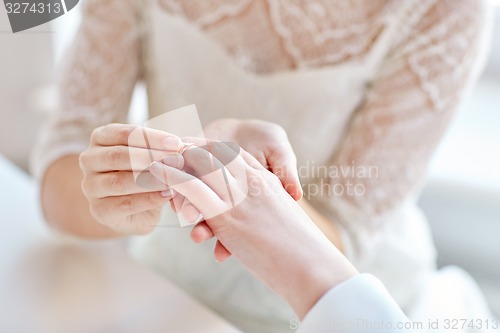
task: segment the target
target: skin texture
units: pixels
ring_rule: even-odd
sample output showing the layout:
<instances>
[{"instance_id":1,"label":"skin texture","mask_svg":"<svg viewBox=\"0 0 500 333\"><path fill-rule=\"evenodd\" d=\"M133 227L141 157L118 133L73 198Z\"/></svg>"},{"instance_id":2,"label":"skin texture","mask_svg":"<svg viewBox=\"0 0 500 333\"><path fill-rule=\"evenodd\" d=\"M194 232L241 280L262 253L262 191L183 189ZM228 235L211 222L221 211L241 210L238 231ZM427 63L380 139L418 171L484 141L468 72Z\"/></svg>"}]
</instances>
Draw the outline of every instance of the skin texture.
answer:
<instances>
[{"instance_id":1,"label":"skin texture","mask_svg":"<svg viewBox=\"0 0 500 333\"><path fill-rule=\"evenodd\" d=\"M183 200L182 195L172 198L168 196L169 192L162 183L149 186L134 187L128 145L129 135L138 127L124 124L112 124L95 129L88 149L80 155L70 155L57 160L48 168L41 186L41 199L45 217L49 224L58 230L88 239L98 239L118 237L134 234L144 234L152 231L159 220L159 211L171 198L174 206L182 207ZM297 173L295 156L284 130L276 124L255 120L222 119L212 123L205 128L205 136L223 141L234 142L246 149L262 164L277 174L282 184L296 201L301 198L302 193ZM159 160L168 156L170 160L164 162L173 166L179 166L183 163L182 157L176 154L181 144L173 135L163 132L155 133L150 146L154 157ZM303 200L300 204L333 243L341 249L341 244L334 223L325 218ZM200 242L213 236L209 229L197 228L193 233L193 239ZM136 141L134 160L141 160L140 156L149 156L151 151ZM198 217L198 211L187 203L182 212L188 215ZM167 147L160 141L173 136L174 142ZM125 211L125 214L117 215L117 211ZM218 246L223 252L223 246Z\"/></svg>"},{"instance_id":2,"label":"skin texture","mask_svg":"<svg viewBox=\"0 0 500 333\"><path fill-rule=\"evenodd\" d=\"M303 209L333 244L342 251L343 247L336 224L327 218L312 206L304 199L300 200L303 194L297 171L297 162L292 148L290 144L285 130L280 126L276 124L259 120L247 120L229 119L225 118L213 122L205 128L204 133L206 137L220 140L220 141L236 143L264 166L274 173L280 180L283 186L292 197L297 200ZM207 230L202 231L198 229L194 231L192 236L195 241L202 241L211 236L210 232Z\"/></svg>"},{"instance_id":3,"label":"skin texture","mask_svg":"<svg viewBox=\"0 0 500 333\"><path fill-rule=\"evenodd\" d=\"M191 174L157 162L153 163L150 169L153 176L180 194L206 218L193 228L193 236L199 233L206 233L219 239L213 254L220 261L227 257L227 251L233 254L259 279L269 286L289 303L300 318L304 317L321 296L333 287L358 273L336 247L330 242L299 205L284 189L280 179L261 165L254 157L243 150L239 150L238 155L228 163L222 163L228 155L234 154L234 149L223 143L214 143L207 148L198 150L196 158L185 157L185 166L193 165ZM200 168L200 160L211 161Z\"/></svg>"},{"instance_id":4,"label":"skin texture","mask_svg":"<svg viewBox=\"0 0 500 333\"><path fill-rule=\"evenodd\" d=\"M93 130L89 148L78 157L69 156L59 160L48 169L42 188L42 202L47 220L58 229L88 238L107 238L135 234L145 234L151 232L159 220L161 208L171 199L161 194L167 188L148 173L142 173L142 184L135 181L131 163L131 156L136 162L134 166L140 172L148 167L150 153L157 160L163 159L164 163L177 167L181 166L182 157L176 153L182 144L179 138L161 131L147 130L150 149L145 148L142 142L129 142L129 135L138 127L129 125L112 124Z\"/></svg>"},{"instance_id":5,"label":"skin texture","mask_svg":"<svg viewBox=\"0 0 500 333\"><path fill-rule=\"evenodd\" d=\"M54 162L47 170L41 188L41 198L43 211L46 221L54 228L60 231L88 239L104 239L122 237L123 235L99 223L91 214L88 200L81 189L83 174L80 168L78 155L68 155Z\"/></svg>"}]
</instances>

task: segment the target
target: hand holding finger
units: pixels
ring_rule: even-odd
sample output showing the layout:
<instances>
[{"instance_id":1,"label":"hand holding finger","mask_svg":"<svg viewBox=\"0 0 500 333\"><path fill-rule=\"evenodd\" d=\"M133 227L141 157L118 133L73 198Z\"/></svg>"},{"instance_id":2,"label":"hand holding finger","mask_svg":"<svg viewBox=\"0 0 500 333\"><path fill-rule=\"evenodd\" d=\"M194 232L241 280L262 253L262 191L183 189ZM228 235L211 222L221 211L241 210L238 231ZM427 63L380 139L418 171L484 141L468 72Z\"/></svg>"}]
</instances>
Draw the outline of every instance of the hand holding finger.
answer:
<instances>
[{"instance_id":1,"label":"hand holding finger","mask_svg":"<svg viewBox=\"0 0 500 333\"><path fill-rule=\"evenodd\" d=\"M303 193L297 169L297 161L294 153L289 143L282 144L271 149L267 157L267 161L271 170L280 180L286 191L297 201L302 198Z\"/></svg>"},{"instance_id":2,"label":"hand holding finger","mask_svg":"<svg viewBox=\"0 0 500 333\"><path fill-rule=\"evenodd\" d=\"M227 205L209 186L199 179L189 174L158 162L154 162L150 167L151 173L160 181L166 184L171 188L185 197L196 207L205 218L209 218L218 214L221 212L226 210Z\"/></svg>"},{"instance_id":3,"label":"hand holding finger","mask_svg":"<svg viewBox=\"0 0 500 333\"><path fill-rule=\"evenodd\" d=\"M110 124L95 129L92 133L91 138L91 144L101 146L125 146L158 150L163 150L173 152L178 152L182 146L182 142L180 138L172 134L162 131L145 127L125 124Z\"/></svg>"},{"instance_id":4,"label":"hand holding finger","mask_svg":"<svg viewBox=\"0 0 500 333\"><path fill-rule=\"evenodd\" d=\"M116 231L126 234L143 234L149 232L159 221L161 209L166 202L171 199L171 190L150 173L148 167L153 160L160 160L175 168L183 168L183 158L178 152L182 145L181 139L172 134L157 130L132 125L120 124L111 124L95 129L92 134L89 148L80 155L80 167L83 173L82 190L89 202L91 214L99 222Z\"/></svg>"}]
</instances>

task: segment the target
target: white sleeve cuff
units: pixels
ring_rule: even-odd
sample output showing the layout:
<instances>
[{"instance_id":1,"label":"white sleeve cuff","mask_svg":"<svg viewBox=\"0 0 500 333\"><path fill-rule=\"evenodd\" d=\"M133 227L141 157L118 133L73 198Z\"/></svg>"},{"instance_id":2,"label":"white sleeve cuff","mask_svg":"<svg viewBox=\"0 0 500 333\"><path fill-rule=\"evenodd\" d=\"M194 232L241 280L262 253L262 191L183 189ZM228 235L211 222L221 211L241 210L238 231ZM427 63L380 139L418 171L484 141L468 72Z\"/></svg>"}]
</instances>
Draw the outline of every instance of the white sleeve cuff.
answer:
<instances>
[{"instance_id":1,"label":"white sleeve cuff","mask_svg":"<svg viewBox=\"0 0 500 333\"><path fill-rule=\"evenodd\" d=\"M368 332L372 333L383 332L411 332L412 324L392 298L381 282L375 277L369 274L361 274L344 282L328 291L315 305L309 312L304 320L296 325L297 333L306 333L333 332L337 333L352 332Z\"/></svg>"}]
</instances>

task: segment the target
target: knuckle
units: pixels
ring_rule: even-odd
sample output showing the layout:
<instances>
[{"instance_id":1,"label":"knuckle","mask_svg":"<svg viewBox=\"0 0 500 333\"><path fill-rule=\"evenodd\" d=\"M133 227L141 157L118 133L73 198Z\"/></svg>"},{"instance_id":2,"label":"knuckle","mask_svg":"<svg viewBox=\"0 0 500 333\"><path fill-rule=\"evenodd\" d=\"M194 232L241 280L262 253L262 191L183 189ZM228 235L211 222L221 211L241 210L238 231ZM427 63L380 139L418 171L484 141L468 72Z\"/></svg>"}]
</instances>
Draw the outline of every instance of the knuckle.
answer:
<instances>
[{"instance_id":1,"label":"knuckle","mask_svg":"<svg viewBox=\"0 0 500 333\"><path fill-rule=\"evenodd\" d=\"M112 173L107 176L107 179L105 183L105 186L116 192L120 192L124 188L124 184L125 182L123 176L119 173Z\"/></svg>"},{"instance_id":2,"label":"knuckle","mask_svg":"<svg viewBox=\"0 0 500 333\"><path fill-rule=\"evenodd\" d=\"M90 212L93 217L100 223L104 224L105 218L106 216L104 207L102 204L102 200L97 200L90 203Z\"/></svg>"},{"instance_id":3,"label":"knuckle","mask_svg":"<svg viewBox=\"0 0 500 333\"><path fill-rule=\"evenodd\" d=\"M89 177L85 177L82 179L81 186L82 191L86 197L89 197L90 192L91 188L91 181L87 178Z\"/></svg>"},{"instance_id":4,"label":"knuckle","mask_svg":"<svg viewBox=\"0 0 500 333\"><path fill-rule=\"evenodd\" d=\"M269 147L269 154L273 156L276 164L282 164L281 167L295 167L297 163L297 158L291 146L288 141L284 141L280 142L276 142Z\"/></svg>"},{"instance_id":5,"label":"knuckle","mask_svg":"<svg viewBox=\"0 0 500 333\"><path fill-rule=\"evenodd\" d=\"M133 196L124 196L120 201L118 207L119 210L127 211L131 211L134 207L135 203Z\"/></svg>"},{"instance_id":6,"label":"knuckle","mask_svg":"<svg viewBox=\"0 0 500 333\"><path fill-rule=\"evenodd\" d=\"M129 138L130 135L135 128L135 126L128 126L122 125L117 129L117 133L116 133L118 141L121 142L128 142Z\"/></svg>"},{"instance_id":7,"label":"knuckle","mask_svg":"<svg viewBox=\"0 0 500 333\"><path fill-rule=\"evenodd\" d=\"M91 144L96 142L99 135L102 131L104 131L106 126L101 126L96 128L91 132L90 139Z\"/></svg>"},{"instance_id":8,"label":"knuckle","mask_svg":"<svg viewBox=\"0 0 500 333\"><path fill-rule=\"evenodd\" d=\"M264 180L260 172L255 172L257 171L250 170L247 174L247 181L249 184L251 188L260 188L263 186L264 182Z\"/></svg>"},{"instance_id":9,"label":"knuckle","mask_svg":"<svg viewBox=\"0 0 500 333\"><path fill-rule=\"evenodd\" d=\"M147 202L149 206L153 206L153 207L163 202L162 197L160 197L157 193L151 192L146 195L146 202Z\"/></svg>"},{"instance_id":10,"label":"knuckle","mask_svg":"<svg viewBox=\"0 0 500 333\"><path fill-rule=\"evenodd\" d=\"M269 153L275 154L276 155L280 157L282 157L289 154L288 149L288 141L285 136L285 138L280 138L269 144Z\"/></svg>"},{"instance_id":11,"label":"knuckle","mask_svg":"<svg viewBox=\"0 0 500 333\"><path fill-rule=\"evenodd\" d=\"M286 130L280 125L276 123L270 123L270 125L272 129L273 130L280 134L282 134L286 135Z\"/></svg>"},{"instance_id":12,"label":"knuckle","mask_svg":"<svg viewBox=\"0 0 500 333\"><path fill-rule=\"evenodd\" d=\"M78 155L79 166L82 171L84 171L86 169L88 158L88 154L85 150L84 152L80 153L79 157Z\"/></svg>"},{"instance_id":13,"label":"knuckle","mask_svg":"<svg viewBox=\"0 0 500 333\"><path fill-rule=\"evenodd\" d=\"M283 136L281 135L286 135L286 130L280 125L276 123L272 122L263 122L259 124L261 124L261 128L263 133L266 137L275 137L276 135Z\"/></svg>"},{"instance_id":14,"label":"knuckle","mask_svg":"<svg viewBox=\"0 0 500 333\"><path fill-rule=\"evenodd\" d=\"M124 158L125 153L122 148L122 147L117 146L115 147L111 147L104 152L104 159L112 166L117 166Z\"/></svg>"},{"instance_id":15,"label":"knuckle","mask_svg":"<svg viewBox=\"0 0 500 333\"><path fill-rule=\"evenodd\" d=\"M276 175L271 172L266 170L261 171L251 171L247 176L251 185L250 184L250 188L257 191L257 193L267 193L268 189L277 185L281 186L281 181Z\"/></svg>"}]
</instances>

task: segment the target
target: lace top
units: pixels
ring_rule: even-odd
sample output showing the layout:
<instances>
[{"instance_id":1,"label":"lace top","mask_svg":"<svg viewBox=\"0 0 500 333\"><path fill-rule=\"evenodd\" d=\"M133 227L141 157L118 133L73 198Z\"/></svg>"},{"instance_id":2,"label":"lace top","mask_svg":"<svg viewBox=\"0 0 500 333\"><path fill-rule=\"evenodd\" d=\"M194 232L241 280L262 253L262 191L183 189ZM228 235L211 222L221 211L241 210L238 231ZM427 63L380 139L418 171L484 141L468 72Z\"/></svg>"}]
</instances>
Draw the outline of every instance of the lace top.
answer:
<instances>
[{"instance_id":1,"label":"lace top","mask_svg":"<svg viewBox=\"0 0 500 333\"><path fill-rule=\"evenodd\" d=\"M400 304L407 305L414 295L411 286L423 270L432 268L433 256L430 238L415 209L415 197L426 171L427 164L466 89L476 79L484 54L489 23L485 0L338 0L208 0L200 1L166 0L86 0L81 26L64 63L60 83L60 107L43 132L33 158L34 173L40 178L48 165L65 154L78 153L87 147L90 133L95 127L112 122L126 122L129 104L136 82L141 79L147 83L150 116L154 117L174 108L196 103L204 124L221 117L258 118L279 123L286 129L297 154L306 196L312 205L340 225L348 257L361 269L377 274L387 285ZM180 277L183 273L167 273L187 289L207 282ZM404 262L405 272L396 273L383 267ZM166 266L164 257L157 255L155 265ZM200 298L210 304L210 296Z\"/></svg>"}]
</instances>

